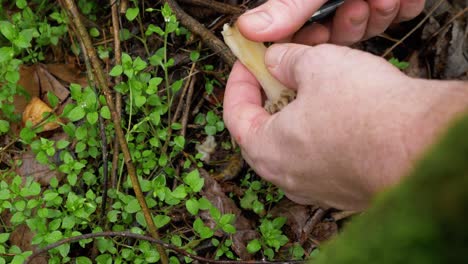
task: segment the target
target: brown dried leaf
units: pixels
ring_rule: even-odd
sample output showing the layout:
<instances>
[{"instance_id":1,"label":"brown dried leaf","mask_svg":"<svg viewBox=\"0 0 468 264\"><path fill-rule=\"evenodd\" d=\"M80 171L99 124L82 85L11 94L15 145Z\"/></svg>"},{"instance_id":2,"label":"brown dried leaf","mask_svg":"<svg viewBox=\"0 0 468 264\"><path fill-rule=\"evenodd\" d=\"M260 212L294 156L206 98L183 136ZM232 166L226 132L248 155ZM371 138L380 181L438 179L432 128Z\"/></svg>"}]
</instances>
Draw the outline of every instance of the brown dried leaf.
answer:
<instances>
[{"instance_id":1,"label":"brown dried leaf","mask_svg":"<svg viewBox=\"0 0 468 264\"><path fill-rule=\"evenodd\" d=\"M47 92L51 92L57 96L60 100L60 101L64 101L68 96L70 91L66 88L51 74L49 72L43 65L39 65L37 68L37 74L38 74L41 86L41 97L43 98L47 98Z\"/></svg>"},{"instance_id":2,"label":"brown dried leaf","mask_svg":"<svg viewBox=\"0 0 468 264\"><path fill-rule=\"evenodd\" d=\"M428 73L426 67L423 66L425 65L421 65L419 57L419 53L418 51L414 51L408 59L409 67L404 70L404 71L408 76L416 78L428 78Z\"/></svg>"},{"instance_id":3,"label":"brown dried leaf","mask_svg":"<svg viewBox=\"0 0 468 264\"><path fill-rule=\"evenodd\" d=\"M326 241L330 239L338 233L338 227L336 223L337 222L330 222L332 221L327 222L323 221L325 222L318 223L315 227L312 232L312 238L320 242L322 242Z\"/></svg>"},{"instance_id":4,"label":"brown dried leaf","mask_svg":"<svg viewBox=\"0 0 468 264\"><path fill-rule=\"evenodd\" d=\"M27 121L31 121L33 125L37 125L38 124L43 120L44 116L45 113L49 113L53 111L52 110L48 105L38 98L34 97L26 107L23 113L23 123L26 123ZM44 124L43 126L43 130L41 131L48 131L56 129L60 126L57 121L53 121L55 122L49 122Z\"/></svg>"},{"instance_id":5,"label":"brown dried leaf","mask_svg":"<svg viewBox=\"0 0 468 264\"><path fill-rule=\"evenodd\" d=\"M33 246L31 243L33 238L34 238L35 234L36 233L32 232L26 224L22 224L22 225L17 226L11 234L9 240L11 244L17 246L23 251L32 251L37 250L37 246ZM48 262L48 258L44 256L39 256L35 258L34 259L33 263L38 264L47 264Z\"/></svg>"},{"instance_id":6,"label":"brown dried leaf","mask_svg":"<svg viewBox=\"0 0 468 264\"><path fill-rule=\"evenodd\" d=\"M49 168L49 166L38 163L32 150L25 152L18 156L13 159L18 161L22 161L20 166L15 169L16 174L20 175L23 179L27 177L31 176L39 183L44 187L48 187L52 178L55 177L60 181L63 177L63 174Z\"/></svg>"},{"instance_id":7,"label":"brown dried leaf","mask_svg":"<svg viewBox=\"0 0 468 264\"><path fill-rule=\"evenodd\" d=\"M74 83L79 84L83 87L86 87L88 84L86 77L81 74L81 70L74 64L48 64L44 65L41 65L46 69L53 75L57 78L68 83Z\"/></svg>"},{"instance_id":8,"label":"brown dried leaf","mask_svg":"<svg viewBox=\"0 0 468 264\"><path fill-rule=\"evenodd\" d=\"M36 65L30 66L26 66L22 65L19 70L20 74L20 79L18 84L22 86L27 93L32 97L38 97L40 94L40 90L39 79L36 73ZM16 95L14 99L15 111L17 113L22 113L28 103L26 97L22 95Z\"/></svg>"},{"instance_id":9,"label":"brown dried leaf","mask_svg":"<svg viewBox=\"0 0 468 264\"><path fill-rule=\"evenodd\" d=\"M293 241L302 241L308 236L311 231L312 226L309 225L309 224L313 217L315 212L319 209L317 206L305 205L301 205L293 202L285 198L280 201L269 213L274 217L286 217L287 221L283 229L286 235ZM317 219L313 225L322 219Z\"/></svg>"},{"instance_id":10,"label":"brown dried leaf","mask_svg":"<svg viewBox=\"0 0 468 264\"><path fill-rule=\"evenodd\" d=\"M204 178L205 183L201 193L208 200L224 214L232 213L236 215L236 220L234 224L237 231L232 237L234 244L233 242L232 248L241 259L250 259L252 255L247 252L246 247L247 243L254 238L259 237L259 235L255 229L254 224L242 215L240 210L231 198L227 197L222 188L213 178L208 172L203 169L199 169L200 173L200 176ZM206 224L214 228L216 224L209 213L201 211L200 216Z\"/></svg>"}]
</instances>

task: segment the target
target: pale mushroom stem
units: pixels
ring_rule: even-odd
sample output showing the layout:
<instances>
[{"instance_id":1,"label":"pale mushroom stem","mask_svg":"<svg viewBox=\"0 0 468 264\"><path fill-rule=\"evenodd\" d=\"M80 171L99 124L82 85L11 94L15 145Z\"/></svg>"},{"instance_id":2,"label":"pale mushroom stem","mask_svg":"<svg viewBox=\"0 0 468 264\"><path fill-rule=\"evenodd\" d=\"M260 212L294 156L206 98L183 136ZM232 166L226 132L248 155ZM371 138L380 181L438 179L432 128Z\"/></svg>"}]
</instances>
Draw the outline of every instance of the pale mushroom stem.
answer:
<instances>
[{"instance_id":1,"label":"pale mushroom stem","mask_svg":"<svg viewBox=\"0 0 468 264\"><path fill-rule=\"evenodd\" d=\"M247 39L240 33L235 24L231 26L225 23L222 33L225 42L234 54L240 61L257 79L265 92L267 99L265 104L265 108L269 113L274 113L280 110L295 98L295 93L293 90L289 89L271 75L267 69L264 60L267 47L262 43L251 41Z\"/></svg>"}]
</instances>

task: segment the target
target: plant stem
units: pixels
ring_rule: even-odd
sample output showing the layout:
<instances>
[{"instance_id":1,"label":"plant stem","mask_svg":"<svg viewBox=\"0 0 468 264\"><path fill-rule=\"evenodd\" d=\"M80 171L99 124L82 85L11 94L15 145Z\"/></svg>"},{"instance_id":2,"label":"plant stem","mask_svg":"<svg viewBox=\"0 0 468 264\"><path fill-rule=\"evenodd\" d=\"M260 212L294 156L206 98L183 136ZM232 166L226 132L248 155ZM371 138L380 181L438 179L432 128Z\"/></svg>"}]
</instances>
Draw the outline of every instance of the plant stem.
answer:
<instances>
[{"instance_id":1,"label":"plant stem","mask_svg":"<svg viewBox=\"0 0 468 264\"><path fill-rule=\"evenodd\" d=\"M124 134L120 124L120 117L117 112L114 103L111 90L109 88L101 65L94 48L87 30L81 20L77 6L73 0L60 0L69 14L70 20L75 26L80 40L86 48L96 79L98 86L104 94L106 101L111 113L117 137L124 156L124 161L126 165L129 176L131 180L135 195L141 207L150 233L153 238L159 239L159 235L158 230L154 222L150 211L148 207L140 185ZM167 255L164 249L160 244L156 246L161 258L161 263L166 264L168 263Z\"/></svg>"}]
</instances>

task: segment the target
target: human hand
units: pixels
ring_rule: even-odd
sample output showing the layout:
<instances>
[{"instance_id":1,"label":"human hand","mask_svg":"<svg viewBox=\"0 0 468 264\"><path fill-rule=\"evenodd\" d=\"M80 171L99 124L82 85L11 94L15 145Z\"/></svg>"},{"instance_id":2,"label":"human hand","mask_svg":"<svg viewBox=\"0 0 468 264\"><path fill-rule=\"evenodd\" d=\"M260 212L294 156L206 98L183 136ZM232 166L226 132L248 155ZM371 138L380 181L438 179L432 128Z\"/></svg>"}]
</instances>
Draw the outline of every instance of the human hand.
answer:
<instances>
[{"instance_id":1,"label":"human hand","mask_svg":"<svg viewBox=\"0 0 468 264\"><path fill-rule=\"evenodd\" d=\"M429 143L452 115L466 105L466 88L464 97L448 95L452 90L432 82L409 78L392 65L381 58L357 50L326 44L312 47L294 44L275 44L267 50L265 61L271 74L288 87L297 90L297 98L279 112L271 116L263 109L260 87L254 76L240 63L235 64L228 81L224 101L224 118L226 126L240 146L245 159L260 176L282 188L291 200L305 204L319 204L341 209L360 210L365 208L374 194L386 187L395 184L411 166L412 162ZM462 103L456 98L464 98Z\"/></svg>"},{"instance_id":2,"label":"human hand","mask_svg":"<svg viewBox=\"0 0 468 264\"><path fill-rule=\"evenodd\" d=\"M238 18L238 26L241 33L249 39L260 42L272 41L281 42L293 42L310 45L328 42L341 45L348 45L377 35L383 32L390 24L411 19L418 15L423 9L425 0L345 0L344 4L338 8L332 21L324 25L316 23L307 26L299 30L312 15L326 0L313 1L309 0L270 0L264 4L247 12Z\"/></svg>"}]
</instances>

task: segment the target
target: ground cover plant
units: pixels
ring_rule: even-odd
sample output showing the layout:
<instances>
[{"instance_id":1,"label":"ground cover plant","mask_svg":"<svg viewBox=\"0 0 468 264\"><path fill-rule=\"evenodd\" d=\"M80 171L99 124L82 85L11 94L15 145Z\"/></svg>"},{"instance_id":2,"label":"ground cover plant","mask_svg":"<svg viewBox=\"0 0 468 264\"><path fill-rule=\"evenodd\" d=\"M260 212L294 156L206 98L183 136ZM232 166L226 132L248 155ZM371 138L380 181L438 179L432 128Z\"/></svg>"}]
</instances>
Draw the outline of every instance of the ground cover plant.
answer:
<instances>
[{"instance_id":1,"label":"ground cover plant","mask_svg":"<svg viewBox=\"0 0 468 264\"><path fill-rule=\"evenodd\" d=\"M0 263L43 263L183 263L231 260L240 263L244 260L271 261L301 261L312 256L320 256L320 244L335 235L350 213L294 204L285 198L281 190L259 178L243 161L222 120L223 91L234 57L220 40L222 25L257 2L253 1L150 1L32 0L0 1ZM362 49L378 54L388 53L387 58L396 66L412 76L443 78L467 78L466 73L459 73L464 64L456 68L443 66L455 63L450 55L463 39L458 32L463 29L463 14L456 2L439 1L449 6L436 14L430 7L414 22L407 23L385 34L358 45ZM433 18L412 35L406 34L427 17ZM419 48L423 40L427 42L423 49Z\"/></svg>"}]
</instances>

